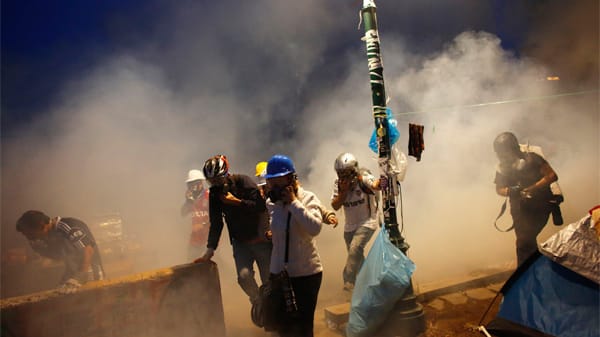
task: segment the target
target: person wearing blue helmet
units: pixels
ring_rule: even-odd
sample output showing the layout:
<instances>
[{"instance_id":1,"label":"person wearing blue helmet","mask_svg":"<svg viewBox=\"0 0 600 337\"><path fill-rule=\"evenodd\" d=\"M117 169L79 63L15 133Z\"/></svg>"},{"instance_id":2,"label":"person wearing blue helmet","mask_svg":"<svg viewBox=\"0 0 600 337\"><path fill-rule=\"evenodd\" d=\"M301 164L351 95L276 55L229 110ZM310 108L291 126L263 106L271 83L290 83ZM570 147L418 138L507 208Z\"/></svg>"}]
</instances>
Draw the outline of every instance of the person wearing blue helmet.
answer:
<instances>
[{"instance_id":1,"label":"person wearing blue helmet","mask_svg":"<svg viewBox=\"0 0 600 337\"><path fill-rule=\"evenodd\" d=\"M317 247L315 238L320 232L323 224L321 211L322 207L321 203L315 194L302 188L299 183L293 162L289 157L282 155L274 155L268 162L267 166L266 179L268 194L267 207L270 211L273 249L271 257L270 271L272 278L286 270L290 278L295 295L296 314L292 316L287 316L277 329L280 337L295 336L313 336L314 316L319 291L321 285L323 269ZM284 312L287 308L281 308L280 312ZM286 264L286 254L288 258Z\"/></svg>"}]
</instances>

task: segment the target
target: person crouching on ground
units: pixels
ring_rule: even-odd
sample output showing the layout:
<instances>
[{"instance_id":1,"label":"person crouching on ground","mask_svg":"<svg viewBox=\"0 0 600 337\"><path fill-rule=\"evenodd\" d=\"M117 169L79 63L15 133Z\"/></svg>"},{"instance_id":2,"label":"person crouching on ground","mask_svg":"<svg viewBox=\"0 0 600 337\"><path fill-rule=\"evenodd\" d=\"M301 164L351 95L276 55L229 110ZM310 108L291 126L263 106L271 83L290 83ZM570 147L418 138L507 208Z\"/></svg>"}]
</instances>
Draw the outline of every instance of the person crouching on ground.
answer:
<instances>
[{"instance_id":1,"label":"person crouching on ground","mask_svg":"<svg viewBox=\"0 0 600 337\"><path fill-rule=\"evenodd\" d=\"M40 211L34 210L29 210L20 217L16 224L16 230L24 235L29 241L30 245L35 252L47 258L64 262L65 270L61 280L61 289L68 292L76 289L91 279L96 280L104 280L104 271L101 260L99 250L92 233L84 222L75 218L66 218L56 217L52 218Z\"/></svg>"}]
</instances>

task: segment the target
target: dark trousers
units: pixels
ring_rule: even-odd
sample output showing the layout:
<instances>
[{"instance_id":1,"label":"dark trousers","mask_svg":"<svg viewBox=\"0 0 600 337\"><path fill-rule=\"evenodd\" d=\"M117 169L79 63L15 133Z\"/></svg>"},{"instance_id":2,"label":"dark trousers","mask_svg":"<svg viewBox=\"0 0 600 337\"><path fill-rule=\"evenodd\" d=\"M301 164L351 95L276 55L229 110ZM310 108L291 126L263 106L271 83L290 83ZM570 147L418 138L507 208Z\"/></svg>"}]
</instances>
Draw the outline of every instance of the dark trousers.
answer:
<instances>
[{"instance_id":1,"label":"dark trousers","mask_svg":"<svg viewBox=\"0 0 600 337\"><path fill-rule=\"evenodd\" d=\"M278 331L280 336L281 337L313 337L314 315L319 291L322 280L322 272L308 276L296 277L290 278L295 294L298 309L298 313L296 317Z\"/></svg>"},{"instance_id":2,"label":"dark trousers","mask_svg":"<svg viewBox=\"0 0 600 337\"><path fill-rule=\"evenodd\" d=\"M550 204L546 203L547 204L537 205L533 207L521 207L512 213L516 238L516 249L518 266L520 265L530 256L538 250L537 243L537 237L547 223L551 211Z\"/></svg>"}]
</instances>

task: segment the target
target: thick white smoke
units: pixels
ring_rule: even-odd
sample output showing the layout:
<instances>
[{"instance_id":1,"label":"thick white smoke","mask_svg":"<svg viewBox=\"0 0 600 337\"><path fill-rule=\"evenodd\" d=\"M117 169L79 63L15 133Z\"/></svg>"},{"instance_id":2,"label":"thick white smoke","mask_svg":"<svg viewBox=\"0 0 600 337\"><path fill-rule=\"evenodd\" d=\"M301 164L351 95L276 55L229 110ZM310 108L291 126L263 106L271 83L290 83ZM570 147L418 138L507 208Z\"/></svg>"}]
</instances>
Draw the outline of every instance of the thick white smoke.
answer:
<instances>
[{"instance_id":1,"label":"thick white smoke","mask_svg":"<svg viewBox=\"0 0 600 337\"><path fill-rule=\"evenodd\" d=\"M23 246L25 240L13 230L15 221L26 209L41 209L50 215L73 216L89 221L99 214L121 212L126 231L134 234L151 257L136 267L146 269L184 263L190 220L179 216L185 188L184 180L188 169L199 168L208 157L220 153L228 155L233 172L254 175L254 165L276 153L288 154L296 163L303 186L317 193L323 204L329 207L335 157L346 150L355 154L363 165L377 172L375 155L367 146L373 127L366 55L361 31L357 29L359 4L262 0L249 3L212 3L180 2L161 8L151 31L142 31L130 26L114 33L120 47L69 82L56 103L2 143L2 247ZM470 27L494 28L492 10L475 0L426 5L421 2L378 3L386 90L401 133L397 146L407 154L408 122L425 125L425 149L420 163L411 158L402 190L404 221L403 234L411 246L408 254L416 263L415 286L488 268L510 266L514 259L514 234L497 232L492 224L503 199L495 194L493 181L496 162L491 144L498 132L513 130L521 141L541 146L558 174L566 199L562 209L566 224L576 220L600 199L599 160L600 155L598 93L547 98L558 93L580 91L544 79L555 70L533 56L542 49L531 47L531 57L517 56L501 47L499 37ZM341 227L323 229L318 242L325 268L322 295L340 287L345 254ZM245 298L237 283L228 238L224 231L217 254L226 309L246 316ZM581 59L588 63L598 50L596 34L595 48L588 40L576 41L577 55L558 54L577 70ZM471 105L515 99L522 101L475 107ZM574 36L581 28L574 24L563 28ZM542 236L546 237L559 228L549 225ZM501 225L507 226L511 220L506 214ZM454 11L464 5L474 11ZM555 37L537 35L538 41ZM250 323L247 316L237 324Z\"/></svg>"}]
</instances>

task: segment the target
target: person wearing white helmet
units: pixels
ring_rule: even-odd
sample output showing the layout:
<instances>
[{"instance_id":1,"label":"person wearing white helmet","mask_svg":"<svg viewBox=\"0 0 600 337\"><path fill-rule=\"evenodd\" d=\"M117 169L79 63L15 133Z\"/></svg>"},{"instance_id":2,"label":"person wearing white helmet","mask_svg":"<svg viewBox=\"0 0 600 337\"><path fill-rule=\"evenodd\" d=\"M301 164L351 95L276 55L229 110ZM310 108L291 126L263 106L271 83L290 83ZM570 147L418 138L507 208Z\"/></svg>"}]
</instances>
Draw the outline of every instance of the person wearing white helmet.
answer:
<instances>
[{"instance_id":1,"label":"person wearing white helmet","mask_svg":"<svg viewBox=\"0 0 600 337\"><path fill-rule=\"evenodd\" d=\"M191 214L192 227L188 243L188 258L190 261L198 257L202 252L208 238L209 222L209 191L204 187L205 175L199 170L193 169L188 172L187 178L185 181L187 188L185 194L185 201L181 209L181 216L187 216Z\"/></svg>"},{"instance_id":2,"label":"person wearing white helmet","mask_svg":"<svg viewBox=\"0 0 600 337\"><path fill-rule=\"evenodd\" d=\"M364 249L380 223L378 203L378 192L380 188L380 180L375 178L366 170L361 170L355 156L350 153L342 153L335 160L334 168L338 177L334 183L334 190L331 199L331 205L336 211L343 207L345 217L344 236L348 255L343 272L344 290L353 291L356 277L364 261Z\"/></svg>"}]
</instances>

